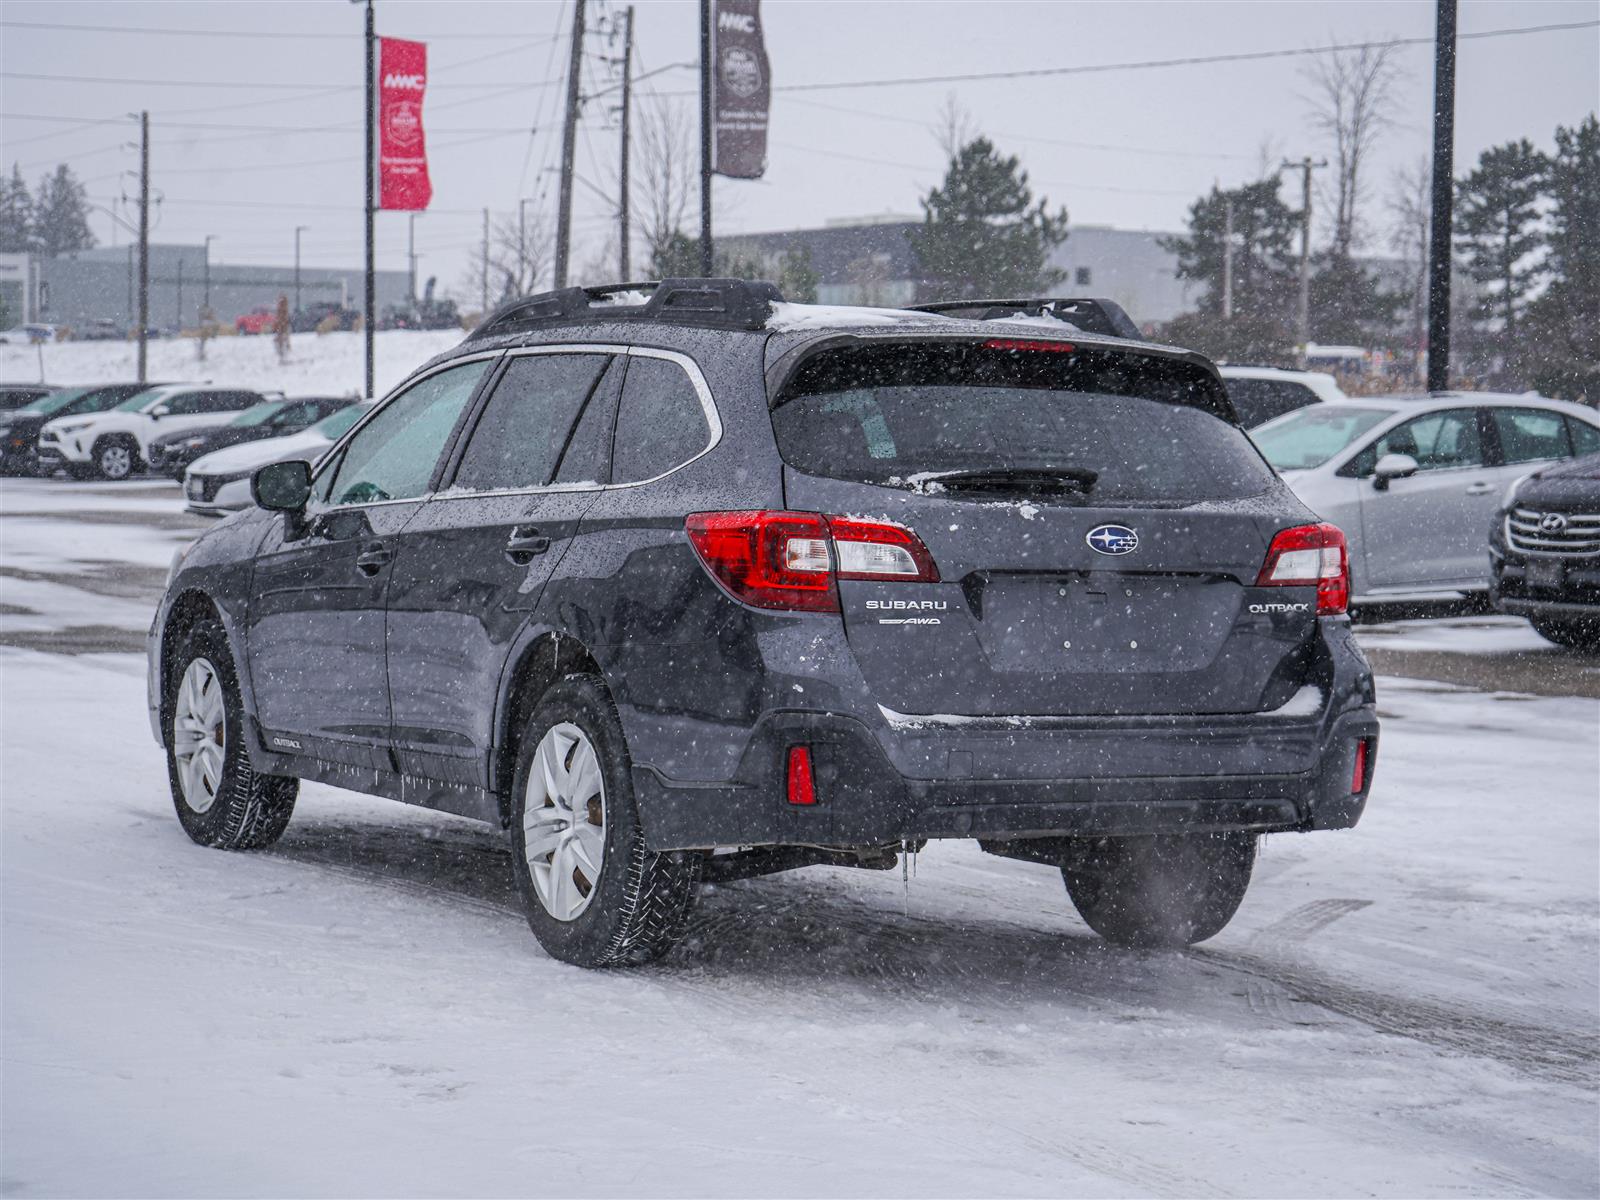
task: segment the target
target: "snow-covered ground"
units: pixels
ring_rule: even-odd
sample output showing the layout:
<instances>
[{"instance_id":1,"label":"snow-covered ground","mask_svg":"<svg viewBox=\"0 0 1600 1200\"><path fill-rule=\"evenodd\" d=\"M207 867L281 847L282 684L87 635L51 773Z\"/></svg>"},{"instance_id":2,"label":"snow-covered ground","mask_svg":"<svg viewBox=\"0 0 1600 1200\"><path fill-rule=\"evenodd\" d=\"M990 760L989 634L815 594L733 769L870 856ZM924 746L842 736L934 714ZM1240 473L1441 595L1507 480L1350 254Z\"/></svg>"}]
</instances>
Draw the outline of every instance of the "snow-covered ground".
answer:
<instances>
[{"instance_id":1,"label":"snow-covered ground","mask_svg":"<svg viewBox=\"0 0 1600 1200\"><path fill-rule=\"evenodd\" d=\"M194 847L179 830L143 709L143 659L93 651L120 630L136 640L173 547L197 525L177 514L172 485L0 481L0 1190L20 1195L716 1195L1595 1196L1600 1183L1600 703L1382 679L1383 746L1368 816L1354 832L1267 838L1253 888L1231 927L1188 953L1121 952L1096 939L1073 914L1057 874L951 842L929 846L907 888L899 875L817 868L707 891L687 944L659 968L588 974L544 957L521 920L502 835L479 824L309 785L287 836L272 852L233 855ZM111 631L105 641L51 637L83 626Z\"/></svg>"},{"instance_id":2,"label":"snow-covered ground","mask_svg":"<svg viewBox=\"0 0 1600 1200\"><path fill-rule=\"evenodd\" d=\"M205 362L198 359L198 342L193 339L162 339L148 342L148 379L172 382L204 382L262 390L278 390L290 395L359 393L364 383L364 338L359 332L293 334L288 359L280 363L271 336L233 336L214 339L207 344ZM0 382L46 381L60 386L135 380L137 346L130 342L65 342L39 346L0 346ZM421 331L395 330L375 334L375 383L379 396L400 382L409 372L433 356L459 343L465 334L459 330Z\"/></svg>"}]
</instances>

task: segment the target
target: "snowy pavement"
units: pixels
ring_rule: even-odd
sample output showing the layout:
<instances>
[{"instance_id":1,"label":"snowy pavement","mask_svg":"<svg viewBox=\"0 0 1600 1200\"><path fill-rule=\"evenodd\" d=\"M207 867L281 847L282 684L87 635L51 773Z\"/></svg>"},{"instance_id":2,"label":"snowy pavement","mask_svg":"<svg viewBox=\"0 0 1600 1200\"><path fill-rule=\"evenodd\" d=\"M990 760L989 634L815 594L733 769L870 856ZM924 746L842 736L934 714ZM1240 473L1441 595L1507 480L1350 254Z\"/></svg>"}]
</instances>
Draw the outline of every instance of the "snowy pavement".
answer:
<instances>
[{"instance_id":1,"label":"snowy pavement","mask_svg":"<svg viewBox=\"0 0 1600 1200\"><path fill-rule=\"evenodd\" d=\"M196 525L177 515L171 485L87 485L0 480L0 1190L9 1195L659 1195L1593 1196L1600 1186L1600 703L1382 678L1383 747L1368 815L1354 832L1269 837L1241 914L1218 938L1183 954L1118 951L1095 938L1072 912L1057 874L951 842L930 845L912 877L820 867L707 891L686 944L660 967L628 973L584 973L544 957L521 919L503 836L475 823L311 785L278 848L233 855L194 847L179 830L143 707L143 659L103 650L142 630L172 550ZM1375 634L1463 658L1546 651L1497 618Z\"/></svg>"}]
</instances>

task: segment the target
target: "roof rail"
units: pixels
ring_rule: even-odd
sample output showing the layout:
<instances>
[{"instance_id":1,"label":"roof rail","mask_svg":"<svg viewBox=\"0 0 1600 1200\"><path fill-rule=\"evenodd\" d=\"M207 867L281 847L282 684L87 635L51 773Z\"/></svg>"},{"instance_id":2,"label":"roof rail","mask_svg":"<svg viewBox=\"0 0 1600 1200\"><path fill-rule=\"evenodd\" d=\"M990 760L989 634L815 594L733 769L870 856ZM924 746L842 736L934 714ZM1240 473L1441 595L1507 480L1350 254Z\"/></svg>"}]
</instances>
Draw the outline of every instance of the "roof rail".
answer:
<instances>
[{"instance_id":1,"label":"roof rail","mask_svg":"<svg viewBox=\"0 0 1600 1200\"><path fill-rule=\"evenodd\" d=\"M979 320L1001 320L1019 315L1054 317L1073 325L1083 332L1137 340L1144 336L1122 307L1113 300L1102 298L1032 298L1028 299L983 299L941 302L910 306L915 310L948 316Z\"/></svg>"},{"instance_id":2,"label":"roof rail","mask_svg":"<svg viewBox=\"0 0 1600 1200\"><path fill-rule=\"evenodd\" d=\"M658 321L709 328L753 330L763 328L771 314L771 305L784 299L777 286L769 282L724 278L675 278L589 287L570 287L520 298L504 304L467 336L469 341L524 331L547 325L631 320Z\"/></svg>"}]
</instances>

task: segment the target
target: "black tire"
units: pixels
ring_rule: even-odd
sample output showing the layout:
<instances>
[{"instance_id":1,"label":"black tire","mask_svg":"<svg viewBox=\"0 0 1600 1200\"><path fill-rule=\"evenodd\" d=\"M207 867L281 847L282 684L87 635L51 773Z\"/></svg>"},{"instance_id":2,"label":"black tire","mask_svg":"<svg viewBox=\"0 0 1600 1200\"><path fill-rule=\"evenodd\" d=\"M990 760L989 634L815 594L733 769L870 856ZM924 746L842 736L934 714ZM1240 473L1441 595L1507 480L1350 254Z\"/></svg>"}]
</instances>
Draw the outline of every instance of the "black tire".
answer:
<instances>
[{"instance_id":1,"label":"black tire","mask_svg":"<svg viewBox=\"0 0 1600 1200\"><path fill-rule=\"evenodd\" d=\"M1083 920L1102 937L1117 945L1140 948L1179 947L1204 941L1223 929L1237 910L1248 887L1256 851L1257 835L1245 833L1113 837L1085 843L1062 870L1068 892Z\"/></svg>"},{"instance_id":2,"label":"black tire","mask_svg":"<svg viewBox=\"0 0 1600 1200\"><path fill-rule=\"evenodd\" d=\"M195 623L182 633L171 662L162 712L171 790L178 818L189 837L199 845L232 850L260 849L271 845L281 837L291 818L298 792L298 779L261 774L253 769L244 741L245 724L236 671L223 629L210 620ZM223 723L221 767L212 802L202 812L186 798L178 754L179 738L175 723L179 707L179 692L190 665L199 658L210 664L221 692Z\"/></svg>"},{"instance_id":3,"label":"black tire","mask_svg":"<svg viewBox=\"0 0 1600 1200\"><path fill-rule=\"evenodd\" d=\"M1600 653L1600 614L1592 621L1567 621L1542 618L1529 618L1533 628L1545 639L1557 645L1589 654Z\"/></svg>"},{"instance_id":4,"label":"black tire","mask_svg":"<svg viewBox=\"0 0 1600 1200\"><path fill-rule=\"evenodd\" d=\"M619 717L599 677L575 673L558 681L543 695L519 734L510 828L515 876L524 901L530 928L547 953L564 962L591 968L640 965L661 958L680 941L697 890L702 856L691 852L653 853L646 848L631 782L631 763ZM525 820L529 786L539 745L553 727L564 724L576 725L594 749L604 790L600 798L604 829L599 878L583 893L587 905L572 920L555 917L539 896L528 859ZM540 867L554 860L547 854Z\"/></svg>"},{"instance_id":5,"label":"black tire","mask_svg":"<svg viewBox=\"0 0 1600 1200\"><path fill-rule=\"evenodd\" d=\"M141 464L137 443L130 438L113 436L100 439L93 447L91 461L94 472L100 479L119 480L129 478L140 470Z\"/></svg>"}]
</instances>

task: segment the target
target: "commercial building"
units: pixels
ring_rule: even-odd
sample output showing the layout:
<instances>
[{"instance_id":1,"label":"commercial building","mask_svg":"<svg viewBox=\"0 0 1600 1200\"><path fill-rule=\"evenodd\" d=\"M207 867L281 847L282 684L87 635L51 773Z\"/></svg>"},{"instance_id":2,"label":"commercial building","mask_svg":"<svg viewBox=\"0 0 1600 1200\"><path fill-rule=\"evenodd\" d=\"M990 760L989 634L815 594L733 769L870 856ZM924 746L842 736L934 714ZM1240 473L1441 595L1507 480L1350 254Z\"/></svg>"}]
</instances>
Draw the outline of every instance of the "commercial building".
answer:
<instances>
[{"instance_id":1,"label":"commercial building","mask_svg":"<svg viewBox=\"0 0 1600 1200\"><path fill-rule=\"evenodd\" d=\"M294 267L254 266L222 263L209 256L204 245L152 244L149 249L149 321L153 328L172 330L198 326L201 310L208 305L218 322L231 325L236 317L259 307L275 308L281 295L288 298L291 309L327 301L361 306L364 274L361 269L300 268L297 285ZM129 328L137 324L137 250L134 246L101 247L49 258L14 255L0 255L0 295L11 322L37 321L73 328L104 319ZM410 284L406 271L377 271L376 278L378 308L407 303Z\"/></svg>"}]
</instances>

